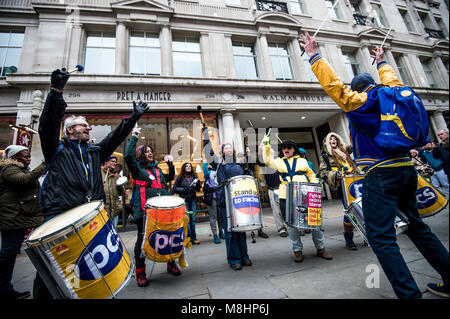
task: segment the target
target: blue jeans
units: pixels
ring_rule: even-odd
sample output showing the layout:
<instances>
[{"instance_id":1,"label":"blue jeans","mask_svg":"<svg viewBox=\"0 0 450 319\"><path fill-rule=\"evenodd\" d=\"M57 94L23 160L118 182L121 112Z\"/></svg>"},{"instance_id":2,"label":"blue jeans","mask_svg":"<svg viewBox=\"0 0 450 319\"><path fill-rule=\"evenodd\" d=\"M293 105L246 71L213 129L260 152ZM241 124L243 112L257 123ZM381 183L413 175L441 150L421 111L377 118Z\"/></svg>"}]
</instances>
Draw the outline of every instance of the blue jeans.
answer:
<instances>
[{"instance_id":1,"label":"blue jeans","mask_svg":"<svg viewBox=\"0 0 450 319\"><path fill-rule=\"evenodd\" d=\"M218 212L224 232L227 254L227 260L230 265L237 264L241 263L249 258L247 251L246 234L245 232L228 232L228 223L226 211L226 208L222 206L217 206Z\"/></svg>"},{"instance_id":2,"label":"blue jeans","mask_svg":"<svg viewBox=\"0 0 450 319\"><path fill-rule=\"evenodd\" d=\"M417 175L413 166L407 167L383 168L375 168L366 175L363 186L362 204L366 230L369 243L377 257L398 299L421 298L421 293L401 254L396 241L396 234L394 226L394 222L398 209L404 213L409 219L409 226L406 233L411 240L428 262L441 276L444 283L448 283L449 261L449 253L439 240L422 220L418 212L415 194L417 186Z\"/></svg>"},{"instance_id":3,"label":"blue jeans","mask_svg":"<svg viewBox=\"0 0 450 319\"><path fill-rule=\"evenodd\" d=\"M192 213L193 214L188 213L189 218L188 227L188 237L190 237L191 242L192 242L197 239L196 236L195 226L196 210L196 200L185 200L186 210L187 211L191 211Z\"/></svg>"},{"instance_id":4,"label":"blue jeans","mask_svg":"<svg viewBox=\"0 0 450 319\"><path fill-rule=\"evenodd\" d=\"M0 264L0 295L10 293L14 291L11 283L16 257L20 250L27 229L19 229L17 230L13 230L1 231Z\"/></svg>"}]
</instances>

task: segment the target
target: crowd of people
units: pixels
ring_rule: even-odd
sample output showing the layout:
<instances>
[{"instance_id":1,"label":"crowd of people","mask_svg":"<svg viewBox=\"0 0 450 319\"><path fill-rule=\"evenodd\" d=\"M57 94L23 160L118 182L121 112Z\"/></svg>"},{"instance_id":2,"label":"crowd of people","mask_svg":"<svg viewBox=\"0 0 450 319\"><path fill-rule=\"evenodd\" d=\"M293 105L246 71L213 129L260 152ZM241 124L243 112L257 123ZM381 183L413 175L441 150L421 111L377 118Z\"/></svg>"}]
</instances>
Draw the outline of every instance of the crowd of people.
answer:
<instances>
[{"instance_id":1,"label":"crowd of people","mask_svg":"<svg viewBox=\"0 0 450 319\"><path fill-rule=\"evenodd\" d=\"M362 197L368 240L398 298L421 298L421 293L404 260L397 245L393 222L399 208L409 219L408 236L442 278L442 283L427 285L431 292L448 296L448 251L418 215L415 193L417 182L412 163L416 165L417 171L448 196L448 129L439 131L440 143L431 142L420 149L410 151L410 158L405 154L388 157L375 146L373 139L355 126L350 126L352 145L346 145L342 137L332 131L323 141L319 171L307 160L306 151L292 140L283 140L278 151L271 148L269 135L265 136L259 148L263 161L249 159L250 153L238 154L231 143L224 142L217 153L210 144L208 128L204 124L202 129L204 158L202 165L204 180L202 184L190 162L184 163L176 179L173 158L168 154L164 159L169 168L166 175L154 157L155 151L151 145L137 146L141 129L137 125L138 119L150 108L145 102L133 103L133 113L99 143L94 145L89 143L91 128L83 116L70 116L64 122L64 138L60 140L60 127L67 105L63 98L64 87L71 75L64 69L58 69L51 74L51 86L38 124L44 162L33 170L29 170L30 154L27 148L15 145L8 146L0 163L0 226L2 245L0 252L0 295L6 298L27 298L30 292L17 292L11 284L14 263L27 229L36 227L76 206L95 200L103 200L113 225L117 226L119 208L117 198L125 193L123 187L117 186L117 156L112 155L115 149L132 133L123 158L133 179L132 202L132 216L137 229L134 257L137 286L142 287L149 285L142 245L144 240L145 204L152 197L176 194L183 199L189 216L188 237L191 243L200 244L196 231L196 219L198 192L203 188L203 199L209 214L211 231L215 245L225 241L226 259L231 269L238 271L253 264L248 254L246 231L231 231L227 211L226 186L229 179L239 176L255 174L254 162L272 170L264 175L277 232L282 237L289 237L295 262L303 262L303 244L301 238L306 231L287 223L288 185L292 182L308 183L319 185L323 182L341 198L344 207L342 179L346 174L365 175ZM351 122L358 123L365 113L376 114L378 86L369 74L356 76L349 87L342 83L329 64L319 53L317 43L305 32L301 44L310 59L311 67L327 94L345 111ZM373 51L382 84L386 86L403 86L385 61L383 49L377 47ZM311 230L317 256L327 260L333 259L325 244L324 230L320 227ZM37 272L33 290L34 299L47 299L52 297L42 277ZM353 240L354 228L347 216L342 220L346 249L357 250ZM167 262L167 271L174 276L182 275L175 259ZM46 176L41 186L38 180L45 170ZM259 229L258 237L269 238L266 233Z\"/></svg>"}]
</instances>

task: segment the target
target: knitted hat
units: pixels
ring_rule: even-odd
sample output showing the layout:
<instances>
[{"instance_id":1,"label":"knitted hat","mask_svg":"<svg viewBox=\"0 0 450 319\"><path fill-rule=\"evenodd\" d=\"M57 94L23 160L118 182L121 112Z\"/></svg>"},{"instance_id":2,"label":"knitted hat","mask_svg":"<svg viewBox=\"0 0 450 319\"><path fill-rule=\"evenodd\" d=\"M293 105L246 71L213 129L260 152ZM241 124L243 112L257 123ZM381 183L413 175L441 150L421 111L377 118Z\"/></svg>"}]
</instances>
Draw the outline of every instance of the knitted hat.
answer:
<instances>
[{"instance_id":1,"label":"knitted hat","mask_svg":"<svg viewBox=\"0 0 450 319\"><path fill-rule=\"evenodd\" d=\"M28 150L28 148L24 146L18 145L10 145L5 149L5 153L7 158L11 158L18 153L24 150Z\"/></svg>"},{"instance_id":2,"label":"knitted hat","mask_svg":"<svg viewBox=\"0 0 450 319\"><path fill-rule=\"evenodd\" d=\"M370 74L366 73L362 73L354 77L351 82L351 90L353 91L362 92L367 85L371 84L375 84L375 82L373 78Z\"/></svg>"}]
</instances>

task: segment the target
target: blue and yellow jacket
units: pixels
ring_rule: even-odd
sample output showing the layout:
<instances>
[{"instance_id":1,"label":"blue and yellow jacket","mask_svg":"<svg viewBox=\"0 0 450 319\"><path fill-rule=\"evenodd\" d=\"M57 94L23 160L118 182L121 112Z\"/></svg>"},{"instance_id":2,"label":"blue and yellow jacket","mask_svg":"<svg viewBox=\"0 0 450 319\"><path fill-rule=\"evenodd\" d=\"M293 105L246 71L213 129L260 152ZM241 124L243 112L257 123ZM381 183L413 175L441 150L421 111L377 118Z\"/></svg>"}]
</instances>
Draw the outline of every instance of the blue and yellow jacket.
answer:
<instances>
[{"instance_id":1,"label":"blue and yellow jacket","mask_svg":"<svg viewBox=\"0 0 450 319\"><path fill-rule=\"evenodd\" d=\"M352 91L349 86L345 85L324 58L318 53L310 58L311 68L325 91L341 109L345 111L350 124L350 132L356 164L366 172L376 167L385 167L414 166L407 154L402 153L394 154L388 154L383 152L378 145L375 144L370 135L375 136L379 129L380 121L380 109L377 95L378 87L375 85L368 85L362 92ZM384 61L377 65L378 72L381 80L382 85L391 87L396 86L404 86L398 79L392 67Z\"/></svg>"}]
</instances>

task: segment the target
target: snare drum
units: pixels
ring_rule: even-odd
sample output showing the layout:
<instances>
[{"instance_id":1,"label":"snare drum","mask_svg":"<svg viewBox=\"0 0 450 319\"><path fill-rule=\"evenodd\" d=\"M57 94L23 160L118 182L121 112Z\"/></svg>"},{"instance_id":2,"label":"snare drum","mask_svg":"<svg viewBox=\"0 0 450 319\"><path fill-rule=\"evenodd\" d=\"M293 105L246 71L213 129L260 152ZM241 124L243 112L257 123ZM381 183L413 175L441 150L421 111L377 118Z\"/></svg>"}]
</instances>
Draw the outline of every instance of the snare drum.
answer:
<instances>
[{"instance_id":1,"label":"snare drum","mask_svg":"<svg viewBox=\"0 0 450 319\"><path fill-rule=\"evenodd\" d=\"M366 234L364 217L362 207L362 199L358 198L350 205L349 209L344 211L344 212L350 220L354 227L359 231L363 238L368 245L368 240ZM408 218L404 214L399 211L396 217L394 222L394 226L396 230L396 234L398 235L402 233L407 230L409 222Z\"/></svg>"},{"instance_id":2,"label":"snare drum","mask_svg":"<svg viewBox=\"0 0 450 319\"><path fill-rule=\"evenodd\" d=\"M186 214L186 209L184 199L177 196L156 196L147 200L145 207L146 213L145 228L145 232L142 249L147 257L151 260L157 262L166 262L179 258L183 253L185 247L188 242L187 229L189 218Z\"/></svg>"},{"instance_id":3,"label":"snare drum","mask_svg":"<svg viewBox=\"0 0 450 319\"><path fill-rule=\"evenodd\" d=\"M51 219L34 230L27 239L26 243L36 256L53 278L64 298L101 299L115 297L123 287L127 284L133 273L134 267L124 246L114 228L101 201L94 201L76 207Z\"/></svg>"},{"instance_id":4,"label":"snare drum","mask_svg":"<svg viewBox=\"0 0 450 319\"><path fill-rule=\"evenodd\" d=\"M321 198L322 192L320 184L301 182L289 182L287 186L286 201L286 222L289 226L309 230L320 229L322 224L322 211Z\"/></svg>"},{"instance_id":5,"label":"snare drum","mask_svg":"<svg viewBox=\"0 0 450 319\"><path fill-rule=\"evenodd\" d=\"M257 181L254 177L247 175L239 175L229 179L225 187L225 195L228 226L228 232L242 232L260 229L263 228L262 219L262 213L257 185Z\"/></svg>"}]
</instances>

